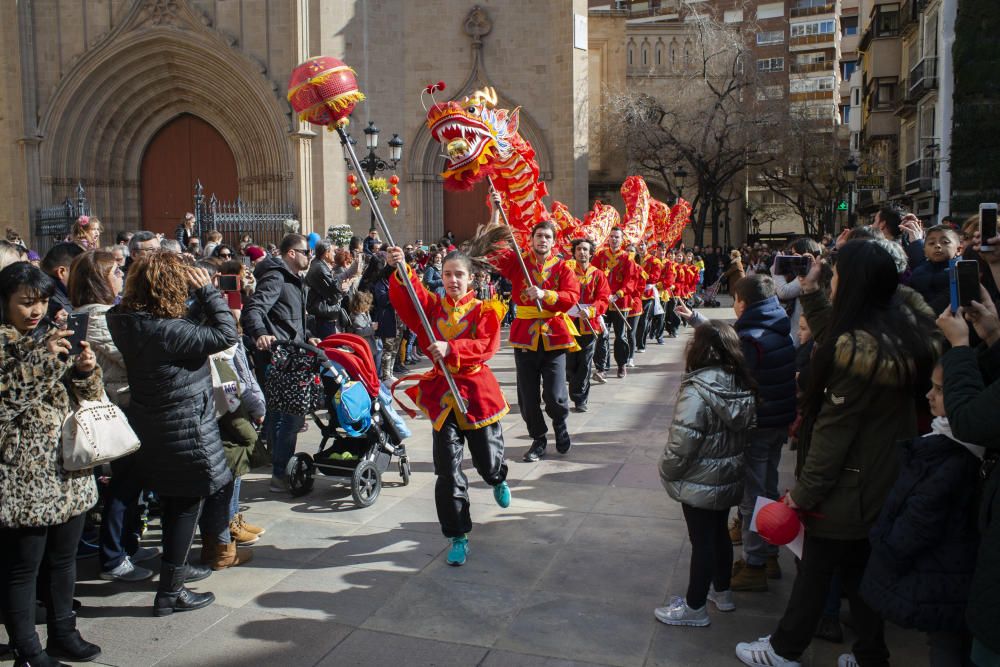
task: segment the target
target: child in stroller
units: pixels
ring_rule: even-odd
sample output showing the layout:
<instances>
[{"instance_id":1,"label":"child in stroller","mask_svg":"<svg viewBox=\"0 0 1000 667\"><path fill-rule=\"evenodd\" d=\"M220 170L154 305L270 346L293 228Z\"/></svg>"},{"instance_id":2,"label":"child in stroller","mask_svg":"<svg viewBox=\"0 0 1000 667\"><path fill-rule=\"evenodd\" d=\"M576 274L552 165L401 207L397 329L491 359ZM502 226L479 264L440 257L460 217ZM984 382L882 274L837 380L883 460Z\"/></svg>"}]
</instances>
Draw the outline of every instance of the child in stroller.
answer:
<instances>
[{"instance_id":1,"label":"child in stroller","mask_svg":"<svg viewBox=\"0 0 1000 667\"><path fill-rule=\"evenodd\" d=\"M380 494L382 483L381 476L388 468L394 456L398 458L398 469L404 485L409 483L410 467L403 441L410 433L403 420L393 409L391 395L379 380L369 346L362 337L352 334L333 334L322 341L319 347L294 343L280 343L276 345L294 346L296 355L310 357L313 361L313 380L308 380L322 389L310 413L323 436L318 450L313 456L302 452L293 455L286 470L289 487L294 496L301 496L312 490L315 471L350 482L354 502L361 507L371 506ZM327 410L326 420L318 413Z\"/></svg>"}]
</instances>

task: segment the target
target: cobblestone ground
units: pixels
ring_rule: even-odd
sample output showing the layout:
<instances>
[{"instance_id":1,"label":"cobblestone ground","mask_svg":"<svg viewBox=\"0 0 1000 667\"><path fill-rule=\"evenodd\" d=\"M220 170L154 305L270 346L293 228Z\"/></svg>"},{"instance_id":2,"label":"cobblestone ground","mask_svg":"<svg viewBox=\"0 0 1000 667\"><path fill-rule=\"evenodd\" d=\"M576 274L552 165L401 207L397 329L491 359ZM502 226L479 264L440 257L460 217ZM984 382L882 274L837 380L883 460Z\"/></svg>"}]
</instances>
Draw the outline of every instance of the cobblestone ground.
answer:
<instances>
[{"instance_id":1,"label":"cobblestone ground","mask_svg":"<svg viewBox=\"0 0 1000 667\"><path fill-rule=\"evenodd\" d=\"M680 509L661 488L656 470L679 381L686 330L679 338L648 347L625 382L613 379L593 389L589 413L570 415L574 447L566 457L551 451L547 459L530 465L519 460L530 444L516 407L504 421L513 505L505 511L495 506L490 489L469 469L474 523L468 564L456 569L443 563L447 544L439 532L434 507L429 423L422 419L411 424L416 435L406 443L414 466L411 483L404 487L393 468L385 474L382 495L370 509L355 509L348 487L320 476L312 493L299 499L269 494L266 470L244 477L242 497L249 520L266 528L250 564L214 574L193 588L216 593L218 602L202 610L155 620L149 612L156 580L125 585L98 580L95 560L82 561L76 595L84 604L78 623L85 637L104 648L98 664L122 666L407 665L567 666L572 665L737 665L733 645L771 632L784 608L795 567L785 549L780 560L786 575L766 593L736 594L736 613L713 613L709 628L671 628L656 622L651 611L686 588L689 549ZM923 636L890 627L888 634L895 665L926 665ZM817 640L804 659L806 665L836 665L836 656L849 648ZM512 351L505 346L492 365L511 400L515 395ZM314 452L320 439L315 426L299 438L299 451ZM786 487L793 460L789 453L782 467ZM731 310L707 311L709 315L732 318ZM147 543L157 543L152 530Z\"/></svg>"}]
</instances>

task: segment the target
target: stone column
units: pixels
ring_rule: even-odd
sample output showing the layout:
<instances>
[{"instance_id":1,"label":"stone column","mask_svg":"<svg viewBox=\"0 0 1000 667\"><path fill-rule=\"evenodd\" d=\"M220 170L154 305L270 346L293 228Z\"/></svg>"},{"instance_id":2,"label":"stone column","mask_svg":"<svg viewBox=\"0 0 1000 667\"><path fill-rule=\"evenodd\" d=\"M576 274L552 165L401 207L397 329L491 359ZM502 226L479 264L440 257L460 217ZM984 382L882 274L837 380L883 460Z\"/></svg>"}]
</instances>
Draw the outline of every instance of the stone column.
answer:
<instances>
[{"instance_id":1,"label":"stone column","mask_svg":"<svg viewBox=\"0 0 1000 667\"><path fill-rule=\"evenodd\" d=\"M312 150L312 139L317 136L307 123L296 120L298 129L290 135L293 144L295 157L294 174L294 182L295 192L299 207L298 213L301 224L302 233L306 235L315 231L325 236L326 229L314 229L313 177L312 168L313 161Z\"/></svg>"}]
</instances>

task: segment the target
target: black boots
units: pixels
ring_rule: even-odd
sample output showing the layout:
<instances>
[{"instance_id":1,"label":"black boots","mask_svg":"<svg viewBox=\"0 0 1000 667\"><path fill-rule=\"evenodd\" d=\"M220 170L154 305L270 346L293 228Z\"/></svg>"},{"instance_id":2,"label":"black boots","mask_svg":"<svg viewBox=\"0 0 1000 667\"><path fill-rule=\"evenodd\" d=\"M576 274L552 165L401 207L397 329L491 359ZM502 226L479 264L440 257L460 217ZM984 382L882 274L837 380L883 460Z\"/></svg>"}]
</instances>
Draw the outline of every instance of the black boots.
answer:
<instances>
[{"instance_id":1,"label":"black boots","mask_svg":"<svg viewBox=\"0 0 1000 667\"><path fill-rule=\"evenodd\" d=\"M184 582L189 583L200 581L210 576L212 572L211 568L193 564L189 562L186 565L186 570Z\"/></svg>"},{"instance_id":2,"label":"black boots","mask_svg":"<svg viewBox=\"0 0 1000 667\"><path fill-rule=\"evenodd\" d=\"M48 655L42 648L36 633L30 640L13 642L15 659L14 667L68 667L54 658Z\"/></svg>"},{"instance_id":3,"label":"black boots","mask_svg":"<svg viewBox=\"0 0 1000 667\"><path fill-rule=\"evenodd\" d=\"M565 454L571 449L571 441L565 421L552 424L555 432L556 448L560 454Z\"/></svg>"},{"instance_id":4,"label":"black boots","mask_svg":"<svg viewBox=\"0 0 1000 667\"><path fill-rule=\"evenodd\" d=\"M76 628L76 615L74 614L66 618L56 619L48 624L48 637L46 651L52 658L60 658L78 662L89 662L97 658L101 653L100 647L84 640ZM54 660L53 664L57 664Z\"/></svg>"},{"instance_id":5,"label":"black boots","mask_svg":"<svg viewBox=\"0 0 1000 667\"><path fill-rule=\"evenodd\" d=\"M531 446L523 457L523 461L528 462L534 462L539 460L545 456L545 450L547 446L547 441L544 435L542 437L534 439Z\"/></svg>"},{"instance_id":6,"label":"black boots","mask_svg":"<svg viewBox=\"0 0 1000 667\"><path fill-rule=\"evenodd\" d=\"M153 612L155 616L160 617L169 615L175 612L186 611L203 608L215 601L215 596L211 593L196 593L184 587L188 567L184 565L177 566L163 561L158 589L154 601Z\"/></svg>"}]
</instances>

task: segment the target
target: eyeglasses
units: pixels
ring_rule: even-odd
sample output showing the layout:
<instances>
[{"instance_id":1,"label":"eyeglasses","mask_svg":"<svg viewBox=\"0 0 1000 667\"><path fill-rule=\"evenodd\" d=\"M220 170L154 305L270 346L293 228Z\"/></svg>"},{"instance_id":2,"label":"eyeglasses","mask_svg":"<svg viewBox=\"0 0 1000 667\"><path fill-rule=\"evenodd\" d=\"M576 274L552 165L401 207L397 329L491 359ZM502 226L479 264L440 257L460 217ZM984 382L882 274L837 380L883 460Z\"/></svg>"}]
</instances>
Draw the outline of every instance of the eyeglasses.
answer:
<instances>
[{"instance_id":1,"label":"eyeglasses","mask_svg":"<svg viewBox=\"0 0 1000 667\"><path fill-rule=\"evenodd\" d=\"M292 250L297 253L299 253L303 255L308 257L310 254L310 252L308 248L303 249L301 248L293 248Z\"/></svg>"},{"instance_id":2,"label":"eyeglasses","mask_svg":"<svg viewBox=\"0 0 1000 667\"><path fill-rule=\"evenodd\" d=\"M221 258L232 258L232 254L227 252L228 253L219 253L218 257L219 256Z\"/></svg>"}]
</instances>

